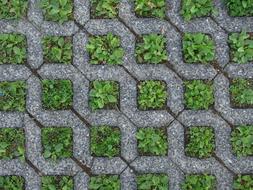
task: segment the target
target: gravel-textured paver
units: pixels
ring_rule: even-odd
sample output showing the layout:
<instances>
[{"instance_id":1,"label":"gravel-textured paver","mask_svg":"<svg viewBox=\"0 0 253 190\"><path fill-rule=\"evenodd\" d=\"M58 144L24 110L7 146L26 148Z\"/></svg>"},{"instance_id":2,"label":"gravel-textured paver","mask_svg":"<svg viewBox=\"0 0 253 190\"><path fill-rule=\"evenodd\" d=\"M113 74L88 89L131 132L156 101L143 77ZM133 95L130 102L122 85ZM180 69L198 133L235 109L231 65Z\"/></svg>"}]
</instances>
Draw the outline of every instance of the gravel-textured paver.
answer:
<instances>
[{"instance_id":1,"label":"gravel-textured paver","mask_svg":"<svg viewBox=\"0 0 253 190\"><path fill-rule=\"evenodd\" d=\"M188 22L184 21L179 13L181 5L179 0L167 0L167 8L166 19L144 18L136 17L133 11L133 2L129 0L120 0L118 19L90 19L90 0L74 0L74 20L61 24L45 21L39 6L39 0L29 0L29 6L27 17L17 21L0 19L0 33L17 33L25 35L27 40L27 61L24 65L0 64L0 82L21 80L26 82L27 87L26 96L26 112L8 112L0 111L0 128L22 128L25 132L25 160L12 160L0 159L0 176L15 175L25 177L25 190L41 190L41 177L47 175L65 175L74 177L74 190L88 190L89 180L92 176L103 174L120 175L121 190L137 190L136 175L143 173L159 173L169 175L169 190L180 190L180 186L187 174L210 174L216 176L216 190L232 190L235 177L241 174L253 174L253 156L239 157L233 153L230 140L231 132L235 127L242 125L253 125L253 107L239 108L232 106L229 91L231 79L242 78L253 79L253 63L239 64L230 62L228 35L232 32L253 32L253 17L230 17L221 0L213 0L218 13L211 17L198 18ZM89 55L85 48L88 42L88 38L93 35L106 35L109 31L121 38L121 45L125 52L122 65L90 65L89 60ZM44 158L42 154L41 131L42 127L70 127L73 132L73 156L69 158L53 161ZM184 62L182 48L182 37L184 32L199 32L209 34L215 42L215 64L188 64ZM43 110L41 95L42 91L41 79L66 79L71 80L73 87L73 104L70 110ZM103 125L118 127L121 132L121 139L120 156L114 157L96 157L90 153L90 127ZM165 64L138 64L135 59L135 45L138 38L143 34L155 33L162 34L167 40L166 46L169 58L169 62ZM202 159L190 157L185 154L185 131L191 126L207 126L213 128L215 136L215 150L211 157ZM89 105L89 99L90 83L95 80L102 80L117 81L120 86L120 96L118 109L92 111ZM145 80L159 80L165 82L169 96L165 109L143 111L138 109L137 102L137 86L139 82ZM196 79L212 81L214 88L214 104L207 110L196 111L187 109L184 103L184 81ZM136 133L138 129L147 127L166 128L168 140L168 154L164 156L155 156L141 155L138 151ZM72 64L43 63L42 38L49 35L60 36L71 36L73 45L73 55Z\"/></svg>"}]
</instances>

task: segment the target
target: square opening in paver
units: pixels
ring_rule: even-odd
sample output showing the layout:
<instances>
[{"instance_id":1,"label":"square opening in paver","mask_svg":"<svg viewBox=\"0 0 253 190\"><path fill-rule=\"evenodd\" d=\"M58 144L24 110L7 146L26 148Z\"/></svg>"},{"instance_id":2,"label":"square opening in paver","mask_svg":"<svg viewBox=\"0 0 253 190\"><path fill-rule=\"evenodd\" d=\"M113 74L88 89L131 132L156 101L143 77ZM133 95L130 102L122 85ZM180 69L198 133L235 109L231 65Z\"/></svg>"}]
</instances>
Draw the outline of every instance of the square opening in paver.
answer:
<instances>
[{"instance_id":1,"label":"square opening in paver","mask_svg":"<svg viewBox=\"0 0 253 190\"><path fill-rule=\"evenodd\" d=\"M199 33L185 33L183 37L183 51L184 61L187 63L200 63L205 64L212 63L214 60L215 62L215 44L211 37L207 34Z\"/></svg>"},{"instance_id":2,"label":"square opening in paver","mask_svg":"<svg viewBox=\"0 0 253 190\"><path fill-rule=\"evenodd\" d=\"M184 84L185 90L184 95L184 99L185 105L187 109L198 110L206 110L213 106L214 102L214 98L213 85L211 82L212 81L196 80L192 80L190 81L185 81Z\"/></svg>"},{"instance_id":3,"label":"square opening in paver","mask_svg":"<svg viewBox=\"0 0 253 190\"><path fill-rule=\"evenodd\" d=\"M189 21L195 18L206 17L211 15L215 13L216 13L213 0L206 0L202 1L198 0L182 0L181 3L181 12L180 12L183 18L187 21Z\"/></svg>"},{"instance_id":4,"label":"square opening in paver","mask_svg":"<svg viewBox=\"0 0 253 190\"><path fill-rule=\"evenodd\" d=\"M160 64L168 62L168 55L166 47L166 39L163 35L155 34L146 34L148 35L143 35L142 38L137 41L135 52L135 55L137 63L142 64Z\"/></svg>"},{"instance_id":5,"label":"square opening in paver","mask_svg":"<svg viewBox=\"0 0 253 190\"><path fill-rule=\"evenodd\" d=\"M98 127L93 127L89 130L91 130L91 152L93 156L102 157L111 157L120 156L120 152L121 136L120 129L116 127L102 126L96 126Z\"/></svg>"},{"instance_id":6,"label":"square opening in paver","mask_svg":"<svg viewBox=\"0 0 253 190\"><path fill-rule=\"evenodd\" d=\"M42 43L43 45L43 50L44 62L47 63L54 63L71 64L73 55L72 54L72 39L71 37L55 36L48 36L44 38L43 39Z\"/></svg>"},{"instance_id":7,"label":"square opening in paver","mask_svg":"<svg viewBox=\"0 0 253 190\"><path fill-rule=\"evenodd\" d=\"M211 157L215 150L215 136L214 131L212 127L200 126L196 127L188 127L185 133L185 152L187 156L194 157L202 159Z\"/></svg>"},{"instance_id":8,"label":"square opening in paver","mask_svg":"<svg viewBox=\"0 0 253 190\"><path fill-rule=\"evenodd\" d=\"M42 190L73 190L74 188L74 182L73 177L67 176L43 176L41 180L42 184L41 186Z\"/></svg>"},{"instance_id":9,"label":"square opening in paver","mask_svg":"<svg viewBox=\"0 0 253 190\"><path fill-rule=\"evenodd\" d=\"M0 159L8 160L15 159L19 159L24 160L25 158L25 134L23 129L15 128L0 128Z\"/></svg>"},{"instance_id":10,"label":"square opening in paver","mask_svg":"<svg viewBox=\"0 0 253 190\"><path fill-rule=\"evenodd\" d=\"M55 1L49 0L41 0L40 2L40 6L42 10L44 18L46 21L50 21L57 22L61 24L65 23L64 22L73 20L74 16L73 15L74 6L73 4L73 0L58 0L60 1L54 0Z\"/></svg>"},{"instance_id":11,"label":"square opening in paver","mask_svg":"<svg viewBox=\"0 0 253 190\"><path fill-rule=\"evenodd\" d=\"M69 80L51 80L45 79L43 80L42 81L42 105L44 109L53 110L59 110L70 109L72 105L73 99L73 91L72 82Z\"/></svg>"},{"instance_id":12,"label":"square opening in paver","mask_svg":"<svg viewBox=\"0 0 253 190\"><path fill-rule=\"evenodd\" d=\"M41 138L43 151L42 154L46 159L50 159L55 160L60 159L69 158L72 156L73 148L73 133L71 128L65 127L43 127L41 131Z\"/></svg>"},{"instance_id":13,"label":"square opening in paver","mask_svg":"<svg viewBox=\"0 0 253 190\"><path fill-rule=\"evenodd\" d=\"M86 49L89 53L90 59L89 63L92 64L102 64L115 65L119 65L123 63L124 50L121 46L121 41L119 37L111 33L106 34L108 35L102 36L93 36L89 38L89 41L86 47Z\"/></svg>"},{"instance_id":14,"label":"square opening in paver","mask_svg":"<svg viewBox=\"0 0 253 190\"><path fill-rule=\"evenodd\" d=\"M23 177L19 176L0 176L0 189L3 190L24 190L25 188L25 179Z\"/></svg>"},{"instance_id":15,"label":"square opening in paver","mask_svg":"<svg viewBox=\"0 0 253 190\"><path fill-rule=\"evenodd\" d=\"M225 3L228 10L228 14L233 17L240 17L247 16L252 17L253 15L253 4L252 0L225 0Z\"/></svg>"},{"instance_id":16,"label":"square opening in paver","mask_svg":"<svg viewBox=\"0 0 253 190\"><path fill-rule=\"evenodd\" d=\"M253 106L253 81L252 79L248 79L238 78L230 81L230 98L232 106L232 107L247 108L252 108Z\"/></svg>"},{"instance_id":17,"label":"square opening in paver","mask_svg":"<svg viewBox=\"0 0 253 190\"><path fill-rule=\"evenodd\" d=\"M242 33L233 33L229 35L229 39L228 41L230 48L230 60L235 63L242 64L253 62L253 33L247 33L244 31L240 32Z\"/></svg>"},{"instance_id":18,"label":"square opening in paver","mask_svg":"<svg viewBox=\"0 0 253 190\"><path fill-rule=\"evenodd\" d=\"M143 156L166 156L168 152L168 142L167 138L166 129L162 128L154 128L148 127L150 128L142 128L138 130L136 134L138 150L139 154Z\"/></svg>"},{"instance_id":19,"label":"square opening in paver","mask_svg":"<svg viewBox=\"0 0 253 190\"><path fill-rule=\"evenodd\" d=\"M93 111L99 109L119 109L119 105L120 105L119 101L120 93L120 86L118 82L114 81L104 81L96 80L92 82L91 82L90 86L89 99L89 104L91 108Z\"/></svg>"},{"instance_id":20,"label":"square opening in paver","mask_svg":"<svg viewBox=\"0 0 253 190\"><path fill-rule=\"evenodd\" d=\"M206 174L188 174L190 175L186 175L185 180L181 185L181 189L184 190L198 190L196 189L203 190L215 190L216 188L216 180L215 176Z\"/></svg>"},{"instance_id":21,"label":"square opening in paver","mask_svg":"<svg viewBox=\"0 0 253 190\"><path fill-rule=\"evenodd\" d=\"M147 81L143 81L139 82L137 92L137 103L138 109L145 111L146 110L157 110L166 109L166 104L168 96L166 83L162 81L152 80L145 80Z\"/></svg>"},{"instance_id":22,"label":"square opening in paver","mask_svg":"<svg viewBox=\"0 0 253 190\"><path fill-rule=\"evenodd\" d=\"M234 180L233 186L233 190L252 190L253 188L253 175L238 175Z\"/></svg>"},{"instance_id":23,"label":"square opening in paver","mask_svg":"<svg viewBox=\"0 0 253 190\"><path fill-rule=\"evenodd\" d=\"M0 34L0 65L3 64L23 64L26 62L27 58L27 54L26 50L27 46L26 38L24 35L20 34Z\"/></svg>"},{"instance_id":24,"label":"square opening in paver","mask_svg":"<svg viewBox=\"0 0 253 190\"><path fill-rule=\"evenodd\" d=\"M0 19L17 19L21 19L25 17L26 17L27 13L28 5L28 0L1 0L0 3Z\"/></svg>"},{"instance_id":25,"label":"square opening in paver","mask_svg":"<svg viewBox=\"0 0 253 190\"><path fill-rule=\"evenodd\" d=\"M138 17L145 17L152 18L152 17L164 19L166 15L166 0L135 0L134 7L135 13L137 16Z\"/></svg>"},{"instance_id":26,"label":"square opening in paver","mask_svg":"<svg viewBox=\"0 0 253 190\"><path fill-rule=\"evenodd\" d=\"M109 19L116 18L118 15L119 10L119 6L120 0L90 0L91 6L91 17L97 19Z\"/></svg>"},{"instance_id":27,"label":"square opening in paver","mask_svg":"<svg viewBox=\"0 0 253 190\"><path fill-rule=\"evenodd\" d=\"M89 190L120 190L121 186L120 183L120 179L118 175L100 175L96 176L92 176L90 179L88 187Z\"/></svg>"},{"instance_id":28,"label":"square opening in paver","mask_svg":"<svg viewBox=\"0 0 253 190\"><path fill-rule=\"evenodd\" d=\"M16 111L23 112L25 111L26 103L26 83L23 81L16 81L12 82L4 81L5 82L0 82L0 111Z\"/></svg>"},{"instance_id":29,"label":"square opening in paver","mask_svg":"<svg viewBox=\"0 0 253 190\"><path fill-rule=\"evenodd\" d=\"M243 156L253 156L253 126L238 126L234 128L231 134L231 139L232 151L235 155L240 157Z\"/></svg>"},{"instance_id":30,"label":"square opening in paver","mask_svg":"<svg viewBox=\"0 0 253 190\"><path fill-rule=\"evenodd\" d=\"M165 190L169 189L169 179L167 175L165 174L142 174L137 176L137 190Z\"/></svg>"}]
</instances>

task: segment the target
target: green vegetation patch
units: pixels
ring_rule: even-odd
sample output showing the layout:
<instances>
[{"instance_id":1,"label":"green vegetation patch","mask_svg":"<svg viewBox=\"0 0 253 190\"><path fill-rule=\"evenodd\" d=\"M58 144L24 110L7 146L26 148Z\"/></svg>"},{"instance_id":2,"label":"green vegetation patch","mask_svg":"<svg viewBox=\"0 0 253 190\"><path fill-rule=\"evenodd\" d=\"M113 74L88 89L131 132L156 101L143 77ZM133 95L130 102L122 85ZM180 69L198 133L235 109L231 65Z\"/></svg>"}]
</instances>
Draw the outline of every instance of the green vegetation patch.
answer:
<instances>
[{"instance_id":1,"label":"green vegetation patch","mask_svg":"<svg viewBox=\"0 0 253 190\"><path fill-rule=\"evenodd\" d=\"M101 157L110 157L119 156L120 154L120 145L121 141L120 129L118 128L106 126L100 126L96 127L92 127L91 130L91 153L96 156Z\"/></svg>"},{"instance_id":2,"label":"green vegetation patch","mask_svg":"<svg viewBox=\"0 0 253 190\"><path fill-rule=\"evenodd\" d=\"M135 57L136 57L138 63L143 64L145 63L150 64L155 64L164 63L164 62L168 61L168 56L166 48L166 38L161 35L157 34L150 34L148 35L144 35L140 42L136 45Z\"/></svg>"},{"instance_id":3,"label":"green vegetation patch","mask_svg":"<svg viewBox=\"0 0 253 190\"><path fill-rule=\"evenodd\" d=\"M210 15L215 13L216 11L214 7L213 0L183 0L182 3L182 7L181 14L186 21L190 21L192 19L200 17L210 16Z\"/></svg>"},{"instance_id":4,"label":"green vegetation patch","mask_svg":"<svg viewBox=\"0 0 253 190\"><path fill-rule=\"evenodd\" d=\"M28 5L28 0L1 0L0 3L0 19L21 19L22 17L26 17Z\"/></svg>"},{"instance_id":5,"label":"green vegetation patch","mask_svg":"<svg viewBox=\"0 0 253 190\"><path fill-rule=\"evenodd\" d=\"M4 81L6 82L0 82L0 111L16 111L23 112L25 111L26 99L26 85L24 81L20 81L10 82Z\"/></svg>"},{"instance_id":6,"label":"green vegetation patch","mask_svg":"<svg viewBox=\"0 0 253 190\"><path fill-rule=\"evenodd\" d=\"M231 136L232 151L238 156L253 156L253 126L241 126L237 127L232 131Z\"/></svg>"},{"instance_id":7,"label":"green vegetation patch","mask_svg":"<svg viewBox=\"0 0 253 190\"><path fill-rule=\"evenodd\" d=\"M54 160L58 159L69 158L72 156L73 138L73 133L71 128L63 127L45 127L47 128L42 128L41 132L42 138L43 155L46 159L50 159Z\"/></svg>"},{"instance_id":8,"label":"green vegetation patch","mask_svg":"<svg viewBox=\"0 0 253 190\"><path fill-rule=\"evenodd\" d=\"M168 144L166 132L164 129L148 128L143 128L139 129L136 135L136 136L138 143L138 148L139 152L143 155L160 156L166 156L166 155L168 151Z\"/></svg>"},{"instance_id":9,"label":"green vegetation patch","mask_svg":"<svg viewBox=\"0 0 253 190\"><path fill-rule=\"evenodd\" d=\"M165 18L166 8L166 0L135 0L135 14L136 12L137 16L144 17L150 17Z\"/></svg>"},{"instance_id":10,"label":"green vegetation patch","mask_svg":"<svg viewBox=\"0 0 253 190\"><path fill-rule=\"evenodd\" d=\"M23 129L13 128L0 128L0 159L5 159L9 160L10 159L19 159L24 160L25 158L25 135Z\"/></svg>"},{"instance_id":11,"label":"green vegetation patch","mask_svg":"<svg viewBox=\"0 0 253 190\"><path fill-rule=\"evenodd\" d=\"M253 80L249 79L244 79L240 78L242 79L233 79L230 88L230 93L232 104L237 107L253 106Z\"/></svg>"},{"instance_id":12,"label":"green vegetation patch","mask_svg":"<svg viewBox=\"0 0 253 190\"><path fill-rule=\"evenodd\" d=\"M184 59L186 63L202 63L206 64L211 62L214 61L215 57L215 46L214 42L209 35L200 33L186 33L183 38L183 49Z\"/></svg>"},{"instance_id":13,"label":"green vegetation patch","mask_svg":"<svg viewBox=\"0 0 253 190\"><path fill-rule=\"evenodd\" d=\"M119 107L119 84L115 81L102 81L96 80L91 83L91 88L89 94L89 103L92 110L103 109L115 109Z\"/></svg>"},{"instance_id":14,"label":"green vegetation patch","mask_svg":"<svg viewBox=\"0 0 253 190\"><path fill-rule=\"evenodd\" d=\"M137 99L138 103L138 106L140 110L160 109L166 107L167 93L166 85L163 81L159 81L147 80L148 81L143 81L139 83L138 88L138 95Z\"/></svg>"},{"instance_id":15,"label":"green vegetation patch","mask_svg":"<svg viewBox=\"0 0 253 190\"><path fill-rule=\"evenodd\" d=\"M185 149L186 155L193 157L202 158L206 158L211 157L214 151L215 147L215 139L214 130L210 127L190 127L186 132L186 142Z\"/></svg>"},{"instance_id":16,"label":"green vegetation patch","mask_svg":"<svg viewBox=\"0 0 253 190\"><path fill-rule=\"evenodd\" d=\"M229 36L230 54L232 61L236 63L243 64L253 61L253 35L251 34L249 34L244 31L240 32L242 33L233 33L230 35Z\"/></svg>"},{"instance_id":17,"label":"green vegetation patch","mask_svg":"<svg viewBox=\"0 0 253 190\"><path fill-rule=\"evenodd\" d=\"M251 175L239 175L236 179L233 184L233 189L236 190L252 190L253 188L253 176Z\"/></svg>"},{"instance_id":18,"label":"green vegetation patch","mask_svg":"<svg viewBox=\"0 0 253 190\"><path fill-rule=\"evenodd\" d=\"M249 16L253 16L253 0L225 0L226 6L227 6L229 15L235 17Z\"/></svg>"},{"instance_id":19,"label":"green vegetation patch","mask_svg":"<svg viewBox=\"0 0 253 190\"><path fill-rule=\"evenodd\" d=\"M198 110L204 109L205 110L209 108L209 107L213 105L214 101L213 85L208 81L197 80L194 80L190 81L186 81L184 82L185 86L185 91L184 95L186 107L189 109Z\"/></svg>"},{"instance_id":20,"label":"green vegetation patch","mask_svg":"<svg viewBox=\"0 0 253 190\"><path fill-rule=\"evenodd\" d=\"M45 109L53 110L70 109L70 108L72 105L73 93L72 82L69 80L52 80L44 79L46 80L42 80L42 86L43 90L42 95L42 104Z\"/></svg>"},{"instance_id":21,"label":"green vegetation patch","mask_svg":"<svg viewBox=\"0 0 253 190\"><path fill-rule=\"evenodd\" d=\"M191 174L193 175L187 175L184 182L181 186L182 190L215 190L216 188L215 189L216 184L216 180L214 176L205 174L203 175Z\"/></svg>"},{"instance_id":22,"label":"green vegetation patch","mask_svg":"<svg viewBox=\"0 0 253 190\"><path fill-rule=\"evenodd\" d=\"M26 54L26 46L27 48L26 40L25 36L20 34L0 34L0 65L3 64L21 64L25 63L27 55Z\"/></svg>"},{"instance_id":23,"label":"green vegetation patch","mask_svg":"<svg viewBox=\"0 0 253 190\"><path fill-rule=\"evenodd\" d=\"M46 63L57 63L70 64L72 61L72 41L71 37L67 37L51 36L47 36L49 37L45 37L42 42L43 46L43 52L44 58Z\"/></svg>"},{"instance_id":24,"label":"green vegetation patch","mask_svg":"<svg viewBox=\"0 0 253 190\"><path fill-rule=\"evenodd\" d=\"M74 182L72 177L68 176L43 176L42 179L42 190L73 190L74 188Z\"/></svg>"},{"instance_id":25,"label":"green vegetation patch","mask_svg":"<svg viewBox=\"0 0 253 190\"><path fill-rule=\"evenodd\" d=\"M50 21L57 22L61 24L65 22L73 19L73 1L71 0L41 0L41 3L40 3L45 19L45 20Z\"/></svg>"},{"instance_id":26,"label":"green vegetation patch","mask_svg":"<svg viewBox=\"0 0 253 190\"><path fill-rule=\"evenodd\" d=\"M91 15L95 18L100 18L109 19L116 18L118 14L119 0L91 0Z\"/></svg>"},{"instance_id":27,"label":"green vegetation patch","mask_svg":"<svg viewBox=\"0 0 253 190\"><path fill-rule=\"evenodd\" d=\"M87 50L90 56L90 63L93 64L102 64L117 65L122 64L122 58L123 60L124 51L122 47L121 49L121 42L119 37L112 34L113 33L109 33L105 36L94 36L89 38L89 41L87 47L86 45L86 50Z\"/></svg>"},{"instance_id":28,"label":"green vegetation patch","mask_svg":"<svg viewBox=\"0 0 253 190\"><path fill-rule=\"evenodd\" d=\"M0 176L0 189L5 190L24 190L25 188L25 181L23 177L19 176Z\"/></svg>"},{"instance_id":29,"label":"green vegetation patch","mask_svg":"<svg viewBox=\"0 0 253 190\"><path fill-rule=\"evenodd\" d=\"M169 180L167 175L161 174L145 174L137 176L137 189L140 190L168 190L169 186Z\"/></svg>"},{"instance_id":30,"label":"green vegetation patch","mask_svg":"<svg viewBox=\"0 0 253 190\"><path fill-rule=\"evenodd\" d=\"M89 186L89 190L120 190L120 181L119 176L115 175L101 175L99 176L94 176L90 178Z\"/></svg>"}]
</instances>

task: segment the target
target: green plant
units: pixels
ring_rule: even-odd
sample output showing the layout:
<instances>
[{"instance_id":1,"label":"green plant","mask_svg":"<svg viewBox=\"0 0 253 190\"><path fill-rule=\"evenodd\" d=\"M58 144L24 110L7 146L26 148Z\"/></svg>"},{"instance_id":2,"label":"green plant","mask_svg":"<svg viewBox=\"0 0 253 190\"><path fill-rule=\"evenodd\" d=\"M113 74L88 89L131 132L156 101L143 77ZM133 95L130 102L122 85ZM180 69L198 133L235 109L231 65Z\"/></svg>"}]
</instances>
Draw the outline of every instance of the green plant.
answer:
<instances>
[{"instance_id":1,"label":"green plant","mask_svg":"<svg viewBox=\"0 0 253 190\"><path fill-rule=\"evenodd\" d=\"M25 186L25 181L23 177L19 176L0 176L0 189L5 190L24 190Z\"/></svg>"},{"instance_id":2,"label":"green plant","mask_svg":"<svg viewBox=\"0 0 253 190\"><path fill-rule=\"evenodd\" d=\"M231 136L232 151L238 156L249 156L253 155L253 126L240 126L238 127L237 127L232 131Z\"/></svg>"},{"instance_id":3,"label":"green plant","mask_svg":"<svg viewBox=\"0 0 253 190\"><path fill-rule=\"evenodd\" d=\"M28 5L28 0L1 0L0 3L0 19L21 19L21 18L26 16Z\"/></svg>"},{"instance_id":4,"label":"green plant","mask_svg":"<svg viewBox=\"0 0 253 190\"><path fill-rule=\"evenodd\" d=\"M97 127L92 127L91 130L91 152L96 156L108 157L119 156L120 154L120 131L118 128L114 128L106 126L101 126Z\"/></svg>"},{"instance_id":5,"label":"green plant","mask_svg":"<svg viewBox=\"0 0 253 190\"><path fill-rule=\"evenodd\" d=\"M0 159L19 159L24 160L25 158L25 137L24 132L22 129L14 128L0 128Z\"/></svg>"},{"instance_id":6,"label":"green plant","mask_svg":"<svg viewBox=\"0 0 253 190\"><path fill-rule=\"evenodd\" d=\"M119 176L114 175L112 176L101 175L99 176L95 176L90 178L89 189L90 190L120 190L120 183Z\"/></svg>"},{"instance_id":7,"label":"green plant","mask_svg":"<svg viewBox=\"0 0 253 190\"><path fill-rule=\"evenodd\" d=\"M91 0L91 14L95 16L95 18L105 18L109 19L114 18L118 15L118 8L119 0Z\"/></svg>"},{"instance_id":8,"label":"green plant","mask_svg":"<svg viewBox=\"0 0 253 190\"><path fill-rule=\"evenodd\" d=\"M46 80L42 80L43 91L42 96L42 104L45 109L56 110L64 109L68 109L71 107L72 103L73 95L72 82L69 80L50 80L44 79Z\"/></svg>"},{"instance_id":9,"label":"green plant","mask_svg":"<svg viewBox=\"0 0 253 190\"><path fill-rule=\"evenodd\" d=\"M164 0L135 0L135 11L138 16L143 17L152 17L165 18L166 6L166 1Z\"/></svg>"},{"instance_id":10,"label":"green plant","mask_svg":"<svg viewBox=\"0 0 253 190\"><path fill-rule=\"evenodd\" d=\"M58 22L61 24L65 22L73 19L73 1L71 0L41 0L40 6L41 6L44 16L47 21L51 21Z\"/></svg>"},{"instance_id":11,"label":"green plant","mask_svg":"<svg viewBox=\"0 0 253 190\"><path fill-rule=\"evenodd\" d=\"M237 62L235 63L243 64L253 61L253 39L252 35L248 34L244 31L240 32L242 33L234 33L229 36L229 43L231 50L231 55L232 61Z\"/></svg>"},{"instance_id":12,"label":"green plant","mask_svg":"<svg viewBox=\"0 0 253 190\"><path fill-rule=\"evenodd\" d=\"M72 60L72 41L70 37L69 37L50 36L44 38L42 42L43 46L43 53L45 58L45 62L52 63L59 63L70 64Z\"/></svg>"},{"instance_id":13,"label":"green plant","mask_svg":"<svg viewBox=\"0 0 253 190\"><path fill-rule=\"evenodd\" d=\"M231 99L233 104L240 107L244 106L248 106L253 105L253 81L248 79L244 79L240 78L242 79L236 79L232 80L232 83L230 87Z\"/></svg>"},{"instance_id":14,"label":"green plant","mask_svg":"<svg viewBox=\"0 0 253 190\"><path fill-rule=\"evenodd\" d=\"M0 111L18 111L22 112L25 111L26 87L26 85L24 81L16 81L14 82L0 82Z\"/></svg>"},{"instance_id":15,"label":"green plant","mask_svg":"<svg viewBox=\"0 0 253 190\"><path fill-rule=\"evenodd\" d=\"M193 157L204 158L210 157L214 151L215 147L214 132L212 128L210 127L191 127L187 130L186 135L186 145L185 150L186 154Z\"/></svg>"},{"instance_id":16,"label":"green plant","mask_svg":"<svg viewBox=\"0 0 253 190\"><path fill-rule=\"evenodd\" d=\"M214 176L205 174L203 175L198 175L194 174L192 175L187 175L185 179L185 182L182 184L181 185L182 190L214 190L216 185L215 184L216 181Z\"/></svg>"},{"instance_id":17,"label":"green plant","mask_svg":"<svg viewBox=\"0 0 253 190\"><path fill-rule=\"evenodd\" d=\"M234 182L233 187L234 190L252 190L253 188L253 176L251 175L239 175Z\"/></svg>"},{"instance_id":18,"label":"green plant","mask_svg":"<svg viewBox=\"0 0 253 190\"><path fill-rule=\"evenodd\" d=\"M144 63L153 64L164 63L162 62L168 61L168 57L166 47L166 40L163 36L156 34L150 34L148 35L144 35L142 40L141 42L137 44L135 54L135 56L138 62L142 64Z\"/></svg>"},{"instance_id":19,"label":"green plant","mask_svg":"<svg viewBox=\"0 0 253 190\"><path fill-rule=\"evenodd\" d=\"M210 81L206 82L201 80L191 80L193 81L188 81L184 82L185 86L185 91L184 95L186 106L189 109L197 110L204 109L208 109L214 102L213 87Z\"/></svg>"},{"instance_id":20,"label":"green plant","mask_svg":"<svg viewBox=\"0 0 253 190\"><path fill-rule=\"evenodd\" d=\"M216 12L214 5L212 0L183 0L182 5L182 7L181 14L186 21L190 21L191 19L199 17L208 16L211 14L215 14Z\"/></svg>"},{"instance_id":21,"label":"green plant","mask_svg":"<svg viewBox=\"0 0 253 190\"><path fill-rule=\"evenodd\" d=\"M90 55L90 63L93 64L104 64L115 65L122 64L122 59L124 54L124 50L120 46L120 38L116 36L111 33L109 33L105 36L94 36L90 38L89 39L88 46L87 44L86 49Z\"/></svg>"},{"instance_id":22,"label":"green plant","mask_svg":"<svg viewBox=\"0 0 253 190\"><path fill-rule=\"evenodd\" d=\"M119 92L119 85L117 82L113 81L102 81L96 80L91 83L91 89L89 95L90 97L90 101L89 102L92 109L92 110L103 109L105 108L106 109L116 108L118 106Z\"/></svg>"},{"instance_id":23,"label":"green plant","mask_svg":"<svg viewBox=\"0 0 253 190\"><path fill-rule=\"evenodd\" d=\"M205 64L215 60L215 46L213 41L209 35L200 33L186 33L183 38L183 50L184 58L187 63L203 63Z\"/></svg>"},{"instance_id":24,"label":"green plant","mask_svg":"<svg viewBox=\"0 0 253 190\"><path fill-rule=\"evenodd\" d=\"M18 34L0 34L0 65L3 64L21 64L25 63L26 59L26 49L27 43L26 45L26 40L25 36Z\"/></svg>"},{"instance_id":25,"label":"green plant","mask_svg":"<svg viewBox=\"0 0 253 190\"><path fill-rule=\"evenodd\" d=\"M253 0L225 0L226 5L228 8L228 12L230 16L253 16Z\"/></svg>"},{"instance_id":26,"label":"green plant","mask_svg":"<svg viewBox=\"0 0 253 190\"><path fill-rule=\"evenodd\" d=\"M167 92L165 83L161 81L156 81L148 80L146 81L142 81L138 86L138 103L139 109L143 110L156 109L160 109L166 106Z\"/></svg>"},{"instance_id":27,"label":"green plant","mask_svg":"<svg viewBox=\"0 0 253 190\"><path fill-rule=\"evenodd\" d=\"M68 176L43 176L42 179L42 190L73 190L74 188L74 183L72 177Z\"/></svg>"},{"instance_id":28,"label":"green plant","mask_svg":"<svg viewBox=\"0 0 253 190\"><path fill-rule=\"evenodd\" d=\"M137 176L137 189L140 190L168 190L169 183L168 176L163 174L143 174L145 175L141 175Z\"/></svg>"},{"instance_id":29,"label":"green plant","mask_svg":"<svg viewBox=\"0 0 253 190\"><path fill-rule=\"evenodd\" d=\"M42 128L42 139L43 155L46 159L50 159L54 160L64 158L70 158L72 155L72 149L73 145L72 144L72 140L73 136L71 128L63 127L45 127L47 128Z\"/></svg>"},{"instance_id":30,"label":"green plant","mask_svg":"<svg viewBox=\"0 0 253 190\"><path fill-rule=\"evenodd\" d=\"M168 150L168 145L166 133L163 129L147 128L142 128L140 129L139 129L136 135L136 137L138 141L138 150L139 150L141 154L150 155L160 156L164 156L167 154Z\"/></svg>"}]
</instances>

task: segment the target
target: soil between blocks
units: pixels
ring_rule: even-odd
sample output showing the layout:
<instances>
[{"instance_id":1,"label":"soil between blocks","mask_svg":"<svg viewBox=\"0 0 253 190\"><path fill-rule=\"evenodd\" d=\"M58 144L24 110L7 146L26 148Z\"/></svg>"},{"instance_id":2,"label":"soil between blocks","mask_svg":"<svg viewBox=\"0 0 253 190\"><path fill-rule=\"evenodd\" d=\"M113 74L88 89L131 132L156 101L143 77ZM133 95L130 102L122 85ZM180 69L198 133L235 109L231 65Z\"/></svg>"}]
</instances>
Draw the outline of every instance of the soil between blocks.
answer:
<instances>
[{"instance_id":1,"label":"soil between blocks","mask_svg":"<svg viewBox=\"0 0 253 190\"><path fill-rule=\"evenodd\" d=\"M253 190L253 136L252 132L253 120L253 52L252 35L253 31L252 2L235 0L197 1L175 0L121 0L62 0L56 1L44 0L0 1L0 190L40 190L53 189L76 190L144 190L160 189L181 190L201 189L234 190ZM186 34L193 35L185 39Z\"/></svg>"}]
</instances>

